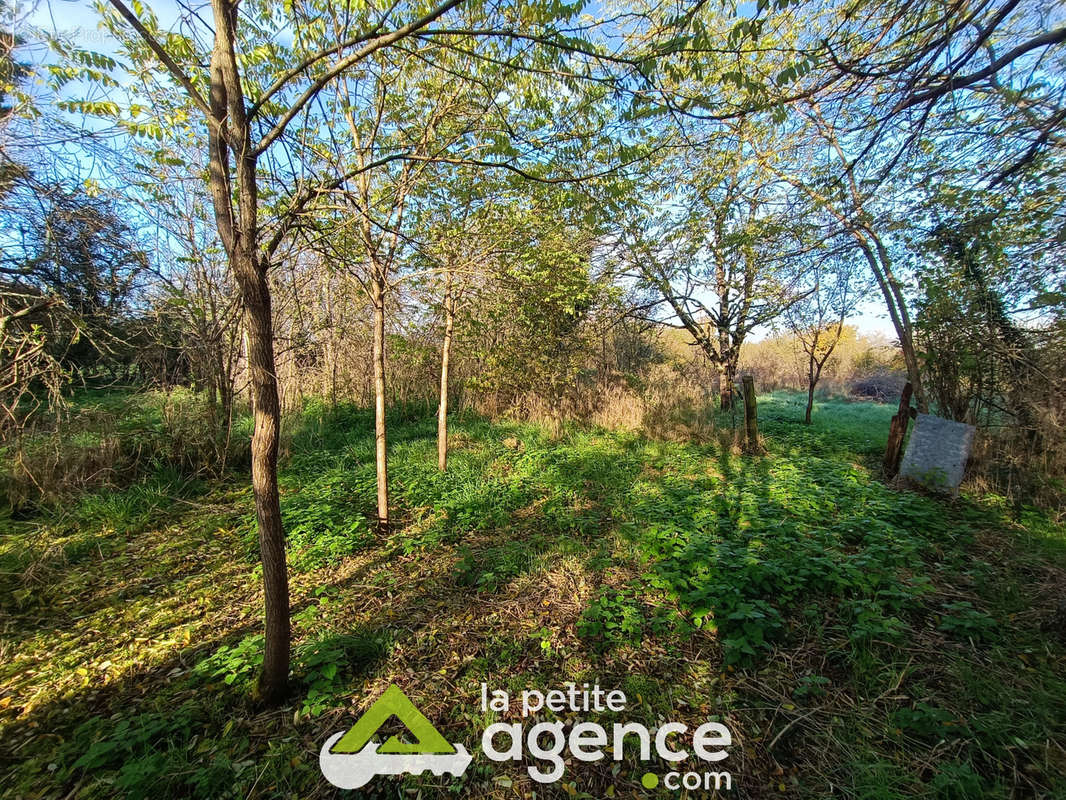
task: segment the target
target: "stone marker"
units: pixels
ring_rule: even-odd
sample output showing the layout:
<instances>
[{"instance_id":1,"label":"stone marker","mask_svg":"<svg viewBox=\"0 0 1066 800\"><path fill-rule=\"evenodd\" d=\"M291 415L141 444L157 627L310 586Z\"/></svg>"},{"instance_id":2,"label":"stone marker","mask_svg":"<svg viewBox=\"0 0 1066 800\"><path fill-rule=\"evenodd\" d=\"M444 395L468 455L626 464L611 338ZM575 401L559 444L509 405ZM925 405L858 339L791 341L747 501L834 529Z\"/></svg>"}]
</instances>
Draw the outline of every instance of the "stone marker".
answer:
<instances>
[{"instance_id":1,"label":"stone marker","mask_svg":"<svg viewBox=\"0 0 1066 800\"><path fill-rule=\"evenodd\" d=\"M974 426L926 414L918 414L900 468L900 478L933 490L957 494L970 453L975 433Z\"/></svg>"}]
</instances>

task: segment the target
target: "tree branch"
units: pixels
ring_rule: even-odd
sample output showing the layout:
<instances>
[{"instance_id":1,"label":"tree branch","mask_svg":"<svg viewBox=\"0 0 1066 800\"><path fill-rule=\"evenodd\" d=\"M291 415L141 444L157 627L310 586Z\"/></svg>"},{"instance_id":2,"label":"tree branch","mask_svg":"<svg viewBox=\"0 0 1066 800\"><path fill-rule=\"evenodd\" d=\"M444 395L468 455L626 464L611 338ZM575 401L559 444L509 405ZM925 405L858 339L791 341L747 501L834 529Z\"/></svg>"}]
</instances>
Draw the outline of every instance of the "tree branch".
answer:
<instances>
[{"instance_id":1,"label":"tree branch","mask_svg":"<svg viewBox=\"0 0 1066 800\"><path fill-rule=\"evenodd\" d=\"M189 78L129 8L120 0L107 0L118 12L137 32L148 46L156 55L175 79L179 82L193 101L207 117L209 121L214 119L209 105L192 83Z\"/></svg>"}]
</instances>

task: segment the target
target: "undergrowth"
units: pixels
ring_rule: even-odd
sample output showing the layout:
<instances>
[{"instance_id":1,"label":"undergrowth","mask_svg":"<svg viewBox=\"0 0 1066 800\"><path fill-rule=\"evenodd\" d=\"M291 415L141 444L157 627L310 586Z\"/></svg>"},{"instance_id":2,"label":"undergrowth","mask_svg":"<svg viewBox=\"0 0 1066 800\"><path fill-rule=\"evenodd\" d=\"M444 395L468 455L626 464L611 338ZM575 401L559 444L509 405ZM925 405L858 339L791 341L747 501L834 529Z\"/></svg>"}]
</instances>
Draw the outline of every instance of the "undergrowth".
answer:
<instances>
[{"instance_id":1,"label":"undergrowth","mask_svg":"<svg viewBox=\"0 0 1066 800\"><path fill-rule=\"evenodd\" d=\"M374 472L372 418L365 410L312 404L287 430L281 486L292 576L294 647L292 701L278 712L256 706L252 687L263 654L254 519L245 479L193 480L173 466L123 489L99 491L10 526L0 545L3 579L0 687L1 797L312 797L332 794L317 772L317 747L390 682L399 683L448 738L475 750L487 717L476 707L480 681L517 690L593 680L626 690L634 719L726 720L738 741L727 764L746 797L957 798L1066 796L1066 641L1055 611L1066 582L1066 538L1060 521L1044 510L1018 508L994 496L965 495L955 502L889 488L875 477L891 408L868 403L820 403L812 427L802 425L803 398L779 394L759 399L765 456L743 456L733 445L728 414L713 421L720 434L687 444L575 425L553 435L538 426L456 417L448 472L436 470L434 419L411 412L390 430L390 466L397 524L385 540L373 532ZM460 782L418 777L376 780L365 796L527 797L534 788L520 765L501 767L477 759ZM645 767L627 758L615 770L573 767L549 797L651 796L639 783Z\"/></svg>"}]
</instances>

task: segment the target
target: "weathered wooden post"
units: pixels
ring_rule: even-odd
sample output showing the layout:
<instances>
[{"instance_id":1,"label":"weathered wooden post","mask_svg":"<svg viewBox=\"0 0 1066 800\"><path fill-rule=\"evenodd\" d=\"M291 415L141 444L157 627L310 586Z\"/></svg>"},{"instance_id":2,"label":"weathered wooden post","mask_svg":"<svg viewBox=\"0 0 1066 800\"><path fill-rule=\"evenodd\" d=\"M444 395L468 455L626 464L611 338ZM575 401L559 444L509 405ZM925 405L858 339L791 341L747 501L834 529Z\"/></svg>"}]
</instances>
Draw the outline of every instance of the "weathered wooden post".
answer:
<instances>
[{"instance_id":1,"label":"weathered wooden post","mask_svg":"<svg viewBox=\"0 0 1066 800\"><path fill-rule=\"evenodd\" d=\"M892 417L883 463L883 474L886 479L893 479L899 472L902 455L903 443L910 419L917 415L917 410L910 408L910 401L913 390L912 384L907 382L902 391L897 414Z\"/></svg>"},{"instance_id":2,"label":"weathered wooden post","mask_svg":"<svg viewBox=\"0 0 1066 800\"><path fill-rule=\"evenodd\" d=\"M753 379L752 375L743 375L742 382L747 448L751 452L757 452L759 448L759 443L757 417L757 406Z\"/></svg>"}]
</instances>

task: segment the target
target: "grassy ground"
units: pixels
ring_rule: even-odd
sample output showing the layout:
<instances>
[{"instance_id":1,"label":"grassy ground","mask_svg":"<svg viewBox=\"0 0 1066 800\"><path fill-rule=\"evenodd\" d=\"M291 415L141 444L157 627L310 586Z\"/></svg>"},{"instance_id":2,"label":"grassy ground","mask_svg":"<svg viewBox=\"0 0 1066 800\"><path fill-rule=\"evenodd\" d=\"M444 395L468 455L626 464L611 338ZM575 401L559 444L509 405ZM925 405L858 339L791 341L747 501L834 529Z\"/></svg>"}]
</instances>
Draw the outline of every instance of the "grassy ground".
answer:
<instances>
[{"instance_id":1,"label":"grassy ground","mask_svg":"<svg viewBox=\"0 0 1066 800\"><path fill-rule=\"evenodd\" d=\"M319 775L316 752L328 734L347 728L389 682L401 686L450 741L463 741L476 759L460 781L423 776L373 781L367 797L620 797L685 796L640 786L645 767L632 760L569 765L562 781L547 788L533 785L522 766L493 764L479 754L480 731L497 716L480 712L480 681L514 691L586 682L624 689L630 702L624 718L646 722L723 720L736 737L727 762L737 798L1066 797L1066 636L1055 610L1066 588L1066 532L1042 512L1009 508L995 497L966 497L950 503L887 488L874 477L892 408L866 403L822 403L810 428L803 426L801 399L780 394L760 401L766 456L738 456L726 436L705 445L666 443L628 434L573 428L554 441L536 427L456 419L449 472L436 473L433 420L395 419L391 444L393 493L400 520L387 542L372 534L373 469L371 420L365 411L310 409L294 425L281 477L293 582L296 696L283 710L261 710L248 698L261 654L259 579L246 478L204 484L164 472L121 491L94 493L31 520L0 522L0 797L322 797L337 794Z\"/></svg>"}]
</instances>

